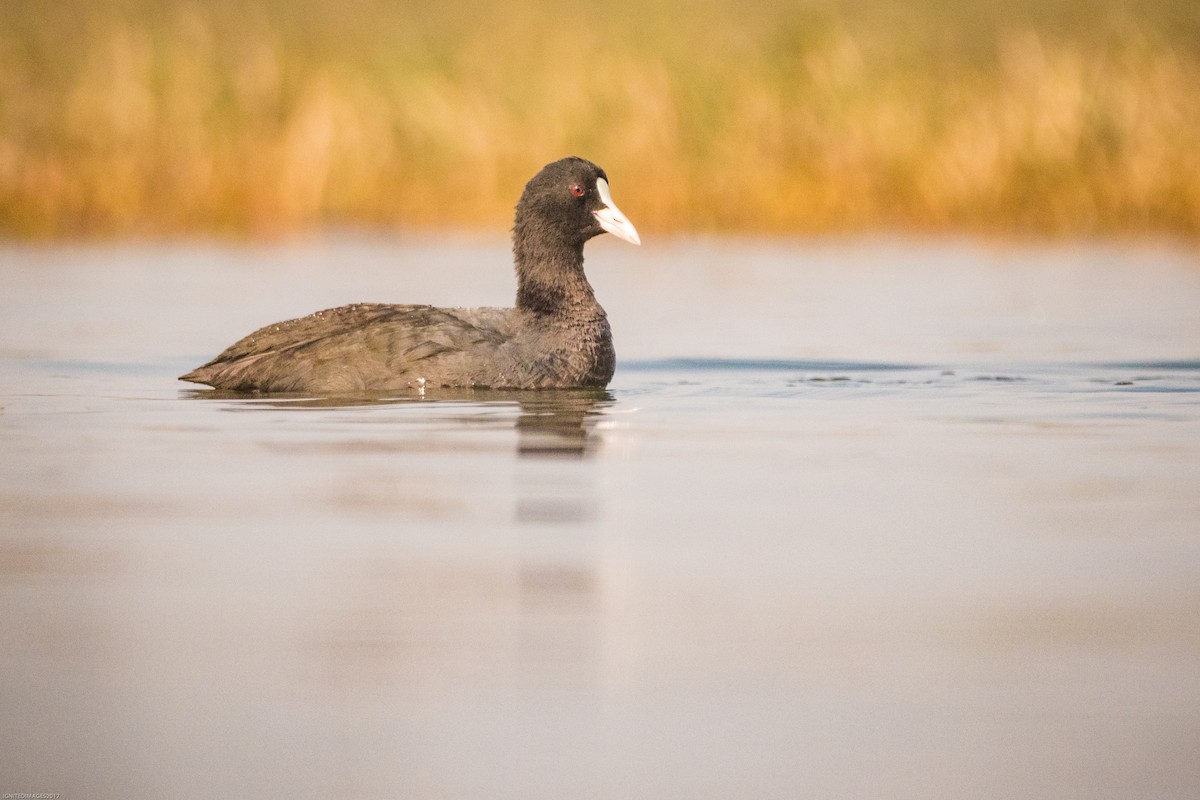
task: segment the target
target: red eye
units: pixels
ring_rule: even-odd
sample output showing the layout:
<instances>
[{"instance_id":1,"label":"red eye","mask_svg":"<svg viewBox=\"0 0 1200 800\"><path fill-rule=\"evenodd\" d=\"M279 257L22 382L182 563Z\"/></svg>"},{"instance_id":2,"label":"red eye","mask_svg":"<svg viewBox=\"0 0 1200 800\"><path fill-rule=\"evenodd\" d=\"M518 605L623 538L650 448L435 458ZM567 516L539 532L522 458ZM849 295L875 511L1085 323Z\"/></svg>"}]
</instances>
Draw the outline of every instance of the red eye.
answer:
<instances>
[{"instance_id":1,"label":"red eye","mask_svg":"<svg viewBox=\"0 0 1200 800\"><path fill-rule=\"evenodd\" d=\"M578 184L573 184L570 188L572 194L576 197L580 197L584 196L586 190L582 186Z\"/></svg>"}]
</instances>

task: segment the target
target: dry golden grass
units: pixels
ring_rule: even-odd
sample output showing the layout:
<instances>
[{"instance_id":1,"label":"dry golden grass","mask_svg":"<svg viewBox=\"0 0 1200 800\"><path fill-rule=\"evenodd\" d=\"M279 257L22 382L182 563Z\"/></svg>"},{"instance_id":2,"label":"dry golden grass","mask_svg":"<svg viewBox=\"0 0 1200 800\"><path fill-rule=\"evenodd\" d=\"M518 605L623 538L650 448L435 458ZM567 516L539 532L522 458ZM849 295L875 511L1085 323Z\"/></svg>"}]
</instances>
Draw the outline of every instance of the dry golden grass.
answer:
<instances>
[{"instance_id":1,"label":"dry golden grass","mask_svg":"<svg viewBox=\"0 0 1200 800\"><path fill-rule=\"evenodd\" d=\"M1137 5L972 3L889 3L656 2L616 6L545 0L439 5L382 0L169 3L8 0L0 33L0 232L11 237L203 231L271 233L322 225L506 225L519 187L542 163L565 154L588 156L608 168L623 207L643 228L803 231L885 228L1079 234L1122 232L1200 233L1200 5L1166 0Z\"/></svg>"}]
</instances>

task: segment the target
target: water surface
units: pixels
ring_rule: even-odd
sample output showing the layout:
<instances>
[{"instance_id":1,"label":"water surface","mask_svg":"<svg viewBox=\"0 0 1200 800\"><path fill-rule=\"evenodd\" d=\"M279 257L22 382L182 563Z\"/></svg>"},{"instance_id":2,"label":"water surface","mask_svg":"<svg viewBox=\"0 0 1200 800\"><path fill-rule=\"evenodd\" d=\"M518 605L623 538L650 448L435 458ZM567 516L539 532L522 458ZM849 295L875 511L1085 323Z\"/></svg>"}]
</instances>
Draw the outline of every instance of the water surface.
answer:
<instances>
[{"instance_id":1,"label":"water surface","mask_svg":"<svg viewBox=\"0 0 1200 800\"><path fill-rule=\"evenodd\" d=\"M598 241L587 266L615 328L620 367L608 391L341 397L251 397L212 392L173 379L258 325L349 301L507 304L512 291L503 241L410 239L311 241L277 246L0 247L0 790L80 797L587 797L1192 798L1200 786L1200 261L1184 248L1101 245L1002 247L902 240L669 242L637 251Z\"/></svg>"}]
</instances>

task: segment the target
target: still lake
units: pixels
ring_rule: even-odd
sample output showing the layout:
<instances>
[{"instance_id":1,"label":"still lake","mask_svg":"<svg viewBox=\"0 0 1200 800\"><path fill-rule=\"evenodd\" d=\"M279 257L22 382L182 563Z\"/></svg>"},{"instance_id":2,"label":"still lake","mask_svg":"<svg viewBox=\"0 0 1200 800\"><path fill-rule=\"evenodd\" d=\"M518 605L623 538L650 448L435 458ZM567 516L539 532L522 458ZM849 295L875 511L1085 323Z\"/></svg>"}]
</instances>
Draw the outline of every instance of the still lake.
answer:
<instances>
[{"instance_id":1,"label":"still lake","mask_svg":"<svg viewBox=\"0 0 1200 800\"><path fill-rule=\"evenodd\" d=\"M168 243L38 246L0 243L0 792L60 793L63 798L366 797L425 798L1195 798L1200 791L1200 250L1172 243L993 244L968 240L675 238L635 248L601 238L588 247L588 273L613 326L620 364L608 391L324 399L225 396L174 379L265 323L355 301L507 306L514 288L504 239L453 235L343 236L267 245Z\"/></svg>"}]
</instances>

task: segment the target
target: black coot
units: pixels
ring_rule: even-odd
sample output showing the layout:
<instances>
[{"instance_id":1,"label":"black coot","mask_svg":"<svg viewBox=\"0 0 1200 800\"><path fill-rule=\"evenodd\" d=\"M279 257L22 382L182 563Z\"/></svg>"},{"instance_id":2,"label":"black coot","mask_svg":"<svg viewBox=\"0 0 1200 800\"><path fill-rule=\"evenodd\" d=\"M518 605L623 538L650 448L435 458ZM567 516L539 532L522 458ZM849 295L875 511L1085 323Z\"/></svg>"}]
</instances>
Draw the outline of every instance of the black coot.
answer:
<instances>
[{"instance_id":1,"label":"black coot","mask_svg":"<svg viewBox=\"0 0 1200 800\"><path fill-rule=\"evenodd\" d=\"M605 387L612 376L616 360L608 320L583 272L584 242L605 231L638 245L638 232L613 203L605 171L587 160L571 157L548 164L526 186L516 208L513 251L518 284L515 308L437 308L425 305L360 304L344 306L264 327L232 345L210 362L180 377L229 391L336 393L445 387L542 388Z\"/></svg>"}]
</instances>

